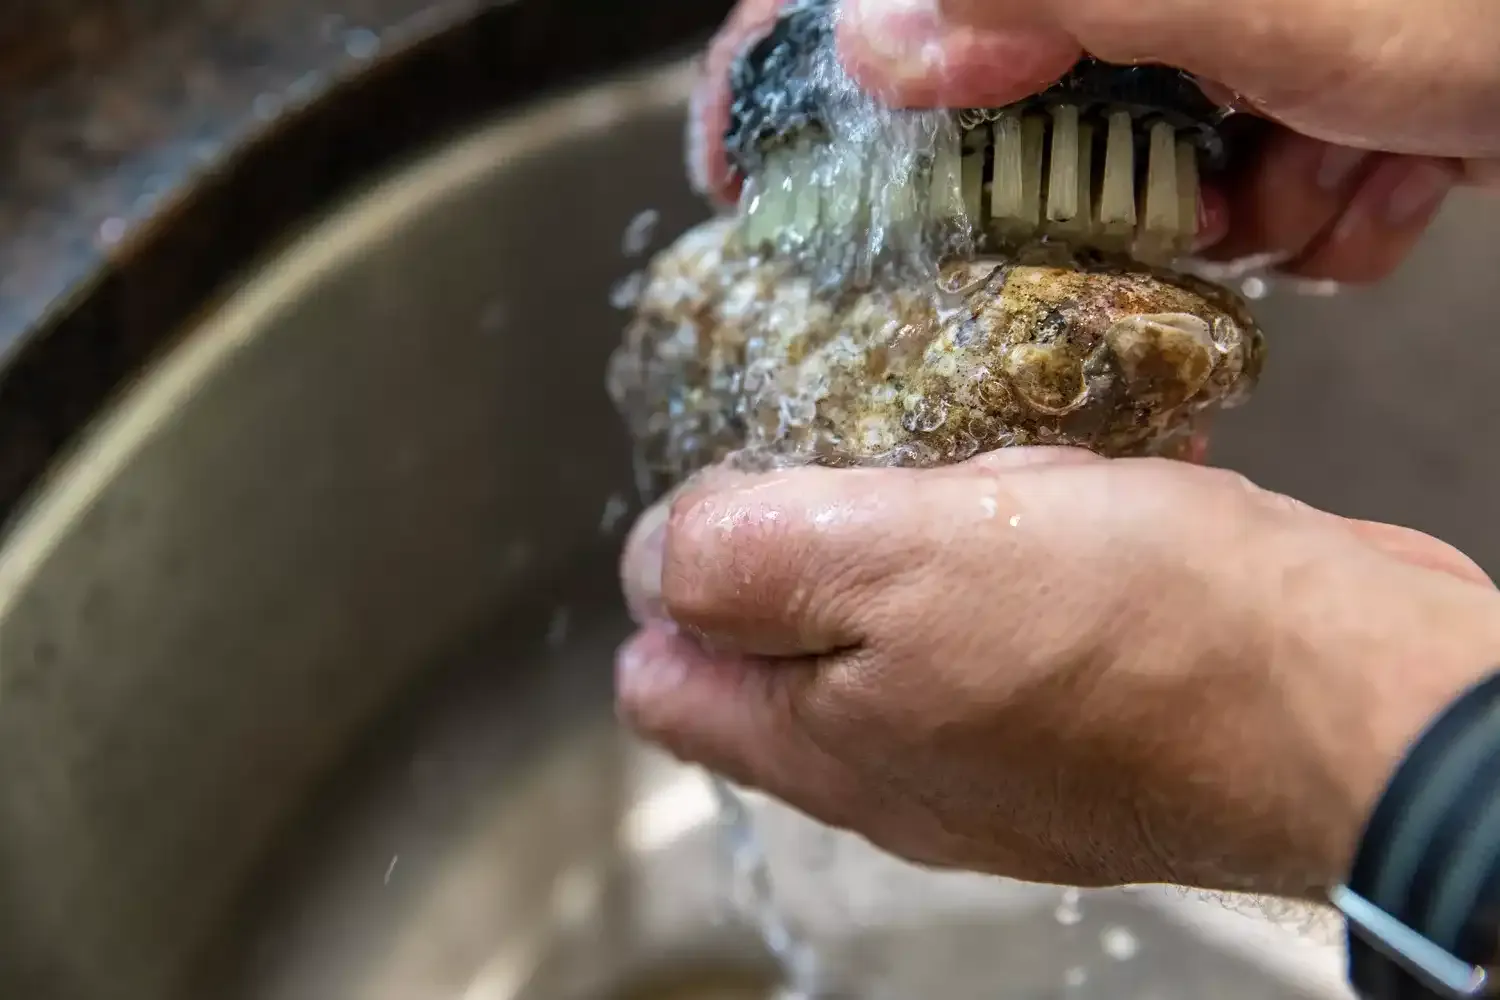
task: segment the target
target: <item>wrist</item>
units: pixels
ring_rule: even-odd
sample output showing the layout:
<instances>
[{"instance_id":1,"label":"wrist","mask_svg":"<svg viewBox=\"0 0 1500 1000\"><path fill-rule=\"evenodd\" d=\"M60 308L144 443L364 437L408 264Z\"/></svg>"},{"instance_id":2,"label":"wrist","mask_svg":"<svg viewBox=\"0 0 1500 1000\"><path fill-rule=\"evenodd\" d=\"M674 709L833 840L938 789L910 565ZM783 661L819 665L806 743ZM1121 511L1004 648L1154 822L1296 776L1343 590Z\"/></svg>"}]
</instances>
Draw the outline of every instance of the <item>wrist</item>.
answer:
<instances>
[{"instance_id":1,"label":"wrist","mask_svg":"<svg viewBox=\"0 0 1500 1000\"><path fill-rule=\"evenodd\" d=\"M1306 894L1318 894L1347 876L1361 833L1385 786L1411 744L1455 698L1500 665L1500 592L1439 573L1402 566L1395 579L1370 581L1360 588L1346 582L1339 611L1326 616L1313 657L1292 656L1276 665L1293 694L1289 700L1316 758L1314 788L1321 787L1306 803L1302 871Z\"/></svg>"},{"instance_id":2,"label":"wrist","mask_svg":"<svg viewBox=\"0 0 1500 1000\"><path fill-rule=\"evenodd\" d=\"M1384 788L1361 836L1358 852L1346 880L1329 898L1349 919L1349 976L1359 995L1376 1000L1440 996L1489 995L1496 955L1496 907L1500 905L1500 802L1496 763L1500 758L1500 672L1492 672L1445 706L1412 744Z\"/></svg>"}]
</instances>

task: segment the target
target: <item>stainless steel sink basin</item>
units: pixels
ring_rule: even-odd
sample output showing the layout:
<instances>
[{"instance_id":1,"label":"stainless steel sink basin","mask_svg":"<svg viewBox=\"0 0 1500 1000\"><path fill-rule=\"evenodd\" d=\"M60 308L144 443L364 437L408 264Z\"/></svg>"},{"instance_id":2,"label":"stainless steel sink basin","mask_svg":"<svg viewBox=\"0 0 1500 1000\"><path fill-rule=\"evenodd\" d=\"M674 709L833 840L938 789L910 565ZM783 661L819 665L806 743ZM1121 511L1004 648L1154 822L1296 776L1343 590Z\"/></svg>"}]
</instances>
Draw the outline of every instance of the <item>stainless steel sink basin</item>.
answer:
<instances>
[{"instance_id":1,"label":"stainless steel sink basin","mask_svg":"<svg viewBox=\"0 0 1500 1000\"><path fill-rule=\"evenodd\" d=\"M617 731L610 706L611 650L626 631L612 564L635 497L628 447L602 389L604 363L621 326L609 291L643 261L622 255L621 234L642 209L659 211L657 246L702 212L681 184L680 118L688 71L677 65L606 83L488 123L420 157L315 223L185 330L175 348L101 414L46 483L0 553L0 996L63 1000L651 1000L767 996L772 971L754 936L726 908L725 874L702 777L652 756ZM1163 889L1087 894L1074 909L1063 890L913 871L767 803L758 815L787 904L867 998L1271 998L1341 994L1336 927L1307 928ZM1266 390L1223 428L1223 458L1319 504L1435 529L1500 567L1489 511L1500 496L1485 429L1494 420L1489 263L1500 249L1500 211L1474 200L1454 207L1417 262L1382 290L1334 299L1272 299L1263 312L1275 349Z\"/></svg>"}]
</instances>

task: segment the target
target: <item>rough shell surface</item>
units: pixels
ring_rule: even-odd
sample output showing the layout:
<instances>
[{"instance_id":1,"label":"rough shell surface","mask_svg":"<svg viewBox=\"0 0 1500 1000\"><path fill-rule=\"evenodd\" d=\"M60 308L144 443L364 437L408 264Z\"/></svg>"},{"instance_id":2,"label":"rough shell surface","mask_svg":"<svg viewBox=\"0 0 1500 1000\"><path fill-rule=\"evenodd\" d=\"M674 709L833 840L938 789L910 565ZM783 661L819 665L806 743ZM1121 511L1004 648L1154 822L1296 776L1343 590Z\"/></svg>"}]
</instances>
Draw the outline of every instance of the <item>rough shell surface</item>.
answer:
<instances>
[{"instance_id":1,"label":"rough shell surface","mask_svg":"<svg viewBox=\"0 0 1500 1000\"><path fill-rule=\"evenodd\" d=\"M1219 286L1166 272L1074 262L1022 263L980 259L950 265L935 284L828 294L784 264L747 258L738 251L731 220L715 220L691 230L653 261L624 342L610 362L609 386L657 488L667 489L699 469L731 458L747 468L806 464L927 466L950 464L999 447L1032 444L1075 444L1109 456L1174 454L1208 412L1243 402L1259 373L1264 342L1242 302Z\"/></svg>"}]
</instances>

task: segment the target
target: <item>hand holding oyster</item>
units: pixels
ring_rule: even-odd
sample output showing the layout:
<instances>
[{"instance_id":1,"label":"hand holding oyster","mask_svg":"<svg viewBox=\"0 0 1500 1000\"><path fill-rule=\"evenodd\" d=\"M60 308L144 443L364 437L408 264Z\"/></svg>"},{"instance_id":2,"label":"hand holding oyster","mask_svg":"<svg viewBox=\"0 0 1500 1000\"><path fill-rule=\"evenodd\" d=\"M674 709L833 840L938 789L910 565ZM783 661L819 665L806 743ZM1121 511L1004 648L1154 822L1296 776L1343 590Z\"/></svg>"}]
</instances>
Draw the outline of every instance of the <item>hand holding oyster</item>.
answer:
<instances>
[{"instance_id":1,"label":"hand holding oyster","mask_svg":"<svg viewBox=\"0 0 1500 1000\"><path fill-rule=\"evenodd\" d=\"M750 468L793 464L934 466L1007 445L1074 444L1111 456L1179 454L1207 414L1245 400L1261 369L1262 339L1244 303L1229 290L1169 269L1197 233L1199 170L1220 162L1219 113L1183 75L1158 67L1114 67L1088 60L1044 94L1011 108L899 113L882 108L844 76L831 46L833 5L825 0L789 4L771 34L744 54L734 71L735 106L727 146L747 181L738 214L693 228L653 261L626 338L611 363L610 388L653 475L666 487L726 458Z\"/></svg>"}]
</instances>

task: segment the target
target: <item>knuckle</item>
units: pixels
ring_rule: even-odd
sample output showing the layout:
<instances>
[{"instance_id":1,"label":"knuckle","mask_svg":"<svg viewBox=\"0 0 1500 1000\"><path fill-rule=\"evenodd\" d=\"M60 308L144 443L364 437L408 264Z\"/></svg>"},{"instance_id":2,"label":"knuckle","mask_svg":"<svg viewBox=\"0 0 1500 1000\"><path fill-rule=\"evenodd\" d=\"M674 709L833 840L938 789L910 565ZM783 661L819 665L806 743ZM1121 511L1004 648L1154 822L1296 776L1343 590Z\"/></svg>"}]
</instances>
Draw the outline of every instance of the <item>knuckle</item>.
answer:
<instances>
[{"instance_id":1,"label":"knuckle","mask_svg":"<svg viewBox=\"0 0 1500 1000\"><path fill-rule=\"evenodd\" d=\"M728 509L723 494L708 492L683 496L673 503L668 519L662 569L662 602L669 616L680 624L695 625L714 618L735 603L733 580L744 574L740 566L746 554L737 550L744 542L734 537L734 513Z\"/></svg>"}]
</instances>

